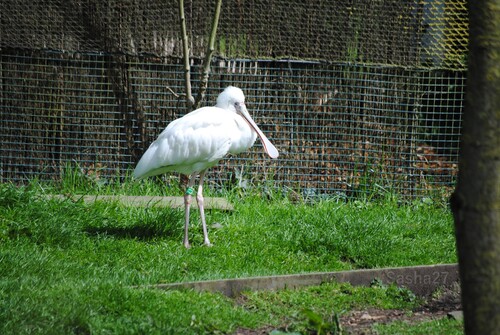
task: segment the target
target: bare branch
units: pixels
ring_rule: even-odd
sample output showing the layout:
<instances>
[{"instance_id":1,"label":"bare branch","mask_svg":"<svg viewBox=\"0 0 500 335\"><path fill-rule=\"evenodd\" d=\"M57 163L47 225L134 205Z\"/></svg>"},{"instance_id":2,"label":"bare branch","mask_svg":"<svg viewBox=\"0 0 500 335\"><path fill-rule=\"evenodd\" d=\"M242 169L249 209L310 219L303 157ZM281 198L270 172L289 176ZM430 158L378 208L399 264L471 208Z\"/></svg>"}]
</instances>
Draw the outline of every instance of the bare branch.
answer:
<instances>
[{"instance_id":1,"label":"bare branch","mask_svg":"<svg viewBox=\"0 0 500 335\"><path fill-rule=\"evenodd\" d=\"M181 29L182 44L183 48L184 68L185 85L186 95L185 94L186 102L186 106L189 113L192 109L194 104L194 99L192 95L190 75L190 63L188 39L186 24L185 14L184 7L184 0L179 0L178 4L179 6L179 10Z\"/></svg>"},{"instance_id":2,"label":"bare branch","mask_svg":"<svg viewBox=\"0 0 500 335\"><path fill-rule=\"evenodd\" d=\"M203 99L208 85L208 81L211 68L210 67L212 58L215 48L215 43L218 25L220 15L222 0L217 0L216 5L215 11L212 23L211 33L209 37L208 45L205 57L203 66L203 70L200 82L200 87L195 101L194 108L198 108L200 103Z\"/></svg>"},{"instance_id":3,"label":"bare branch","mask_svg":"<svg viewBox=\"0 0 500 335\"><path fill-rule=\"evenodd\" d=\"M179 94L172 90L173 89L168 86L165 86L166 89L177 98L180 98L181 96L185 96L185 94Z\"/></svg>"}]
</instances>

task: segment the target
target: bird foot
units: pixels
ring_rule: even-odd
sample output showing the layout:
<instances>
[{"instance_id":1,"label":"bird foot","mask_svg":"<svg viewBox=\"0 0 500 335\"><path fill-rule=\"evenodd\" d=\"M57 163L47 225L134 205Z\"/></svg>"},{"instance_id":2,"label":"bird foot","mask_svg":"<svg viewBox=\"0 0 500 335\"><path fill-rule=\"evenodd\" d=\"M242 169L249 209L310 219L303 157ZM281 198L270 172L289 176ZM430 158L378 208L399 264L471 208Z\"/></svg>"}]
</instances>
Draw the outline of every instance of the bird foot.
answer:
<instances>
[{"instance_id":1,"label":"bird foot","mask_svg":"<svg viewBox=\"0 0 500 335\"><path fill-rule=\"evenodd\" d=\"M192 248L191 247L190 243L189 242L185 242L183 243L185 248L188 249Z\"/></svg>"},{"instance_id":2,"label":"bird foot","mask_svg":"<svg viewBox=\"0 0 500 335\"><path fill-rule=\"evenodd\" d=\"M212 247L214 245L209 242L211 241L206 241L205 240L204 245L208 247Z\"/></svg>"}]
</instances>

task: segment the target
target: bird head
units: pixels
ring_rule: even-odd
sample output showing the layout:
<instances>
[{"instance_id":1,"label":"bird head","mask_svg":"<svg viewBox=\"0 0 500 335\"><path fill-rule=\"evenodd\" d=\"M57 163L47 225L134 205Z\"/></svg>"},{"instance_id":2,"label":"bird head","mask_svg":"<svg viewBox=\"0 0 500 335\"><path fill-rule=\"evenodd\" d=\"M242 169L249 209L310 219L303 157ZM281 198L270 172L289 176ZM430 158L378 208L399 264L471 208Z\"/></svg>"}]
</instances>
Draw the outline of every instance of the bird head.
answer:
<instances>
[{"instance_id":1,"label":"bird head","mask_svg":"<svg viewBox=\"0 0 500 335\"><path fill-rule=\"evenodd\" d=\"M278 151L275 147L267 138L259 128L250 115L246 107L245 102L245 97L242 90L236 87L232 86L228 86L218 97L216 107L235 112L241 116L257 134L261 140L263 144L264 148L268 155L272 158L277 158L279 155Z\"/></svg>"},{"instance_id":2,"label":"bird head","mask_svg":"<svg viewBox=\"0 0 500 335\"><path fill-rule=\"evenodd\" d=\"M239 88L232 86L228 86L223 92L218 95L216 106L223 109L234 111L239 113L242 107L245 107L245 97L243 91Z\"/></svg>"}]
</instances>

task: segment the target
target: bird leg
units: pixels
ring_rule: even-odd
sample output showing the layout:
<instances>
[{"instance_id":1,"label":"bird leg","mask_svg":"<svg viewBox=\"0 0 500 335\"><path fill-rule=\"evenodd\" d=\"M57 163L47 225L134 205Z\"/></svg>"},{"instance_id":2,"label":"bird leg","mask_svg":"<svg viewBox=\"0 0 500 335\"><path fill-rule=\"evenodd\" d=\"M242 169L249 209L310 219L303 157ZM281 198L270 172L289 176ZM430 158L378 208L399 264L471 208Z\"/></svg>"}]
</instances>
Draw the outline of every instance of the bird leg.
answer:
<instances>
[{"instance_id":1,"label":"bird leg","mask_svg":"<svg viewBox=\"0 0 500 335\"><path fill-rule=\"evenodd\" d=\"M202 194L203 186L203 181L206 171L207 170L205 170L200 173L200 177L198 190L196 200L197 198L197 203L199 208L201 221L202 221L202 225L204 237L204 245L208 246L212 246L209 240L208 235L205 217L204 208L204 199Z\"/></svg>"},{"instance_id":2,"label":"bird leg","mask_svg":"<svg viewBox=\"0 0 500 335\"><path fill-rule=\"evenodd\" d=\"M190 178L187 187L186 192L184 196L185 214L185 226L184 241L183 243L185 247L189 249L190 245L188 235L189 226L190 206L192 199L192 195L194 192L193 187L196 177L196 173L194 173Z\"/></svg>"}]
</instances>

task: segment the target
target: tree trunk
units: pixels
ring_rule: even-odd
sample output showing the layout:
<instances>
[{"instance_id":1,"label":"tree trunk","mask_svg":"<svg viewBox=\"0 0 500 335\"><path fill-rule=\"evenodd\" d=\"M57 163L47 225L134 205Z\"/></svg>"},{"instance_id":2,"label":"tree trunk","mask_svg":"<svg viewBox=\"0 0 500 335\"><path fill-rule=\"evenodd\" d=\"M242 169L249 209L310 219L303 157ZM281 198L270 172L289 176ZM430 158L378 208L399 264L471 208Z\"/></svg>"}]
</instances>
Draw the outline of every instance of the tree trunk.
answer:
<instances>
[{"instance_id":1,"label":"tree trunk","mask_svg":"<svg viewBox=\"0 0 500 335\"><path fill-rule=\"evenodd\" d=\"M500 5L498 0L469 0L470 36L467 88L457 186L451 200L451 207L454 214L464 313L465 334L500 334Z\"/></svg>"}]
</instances>

